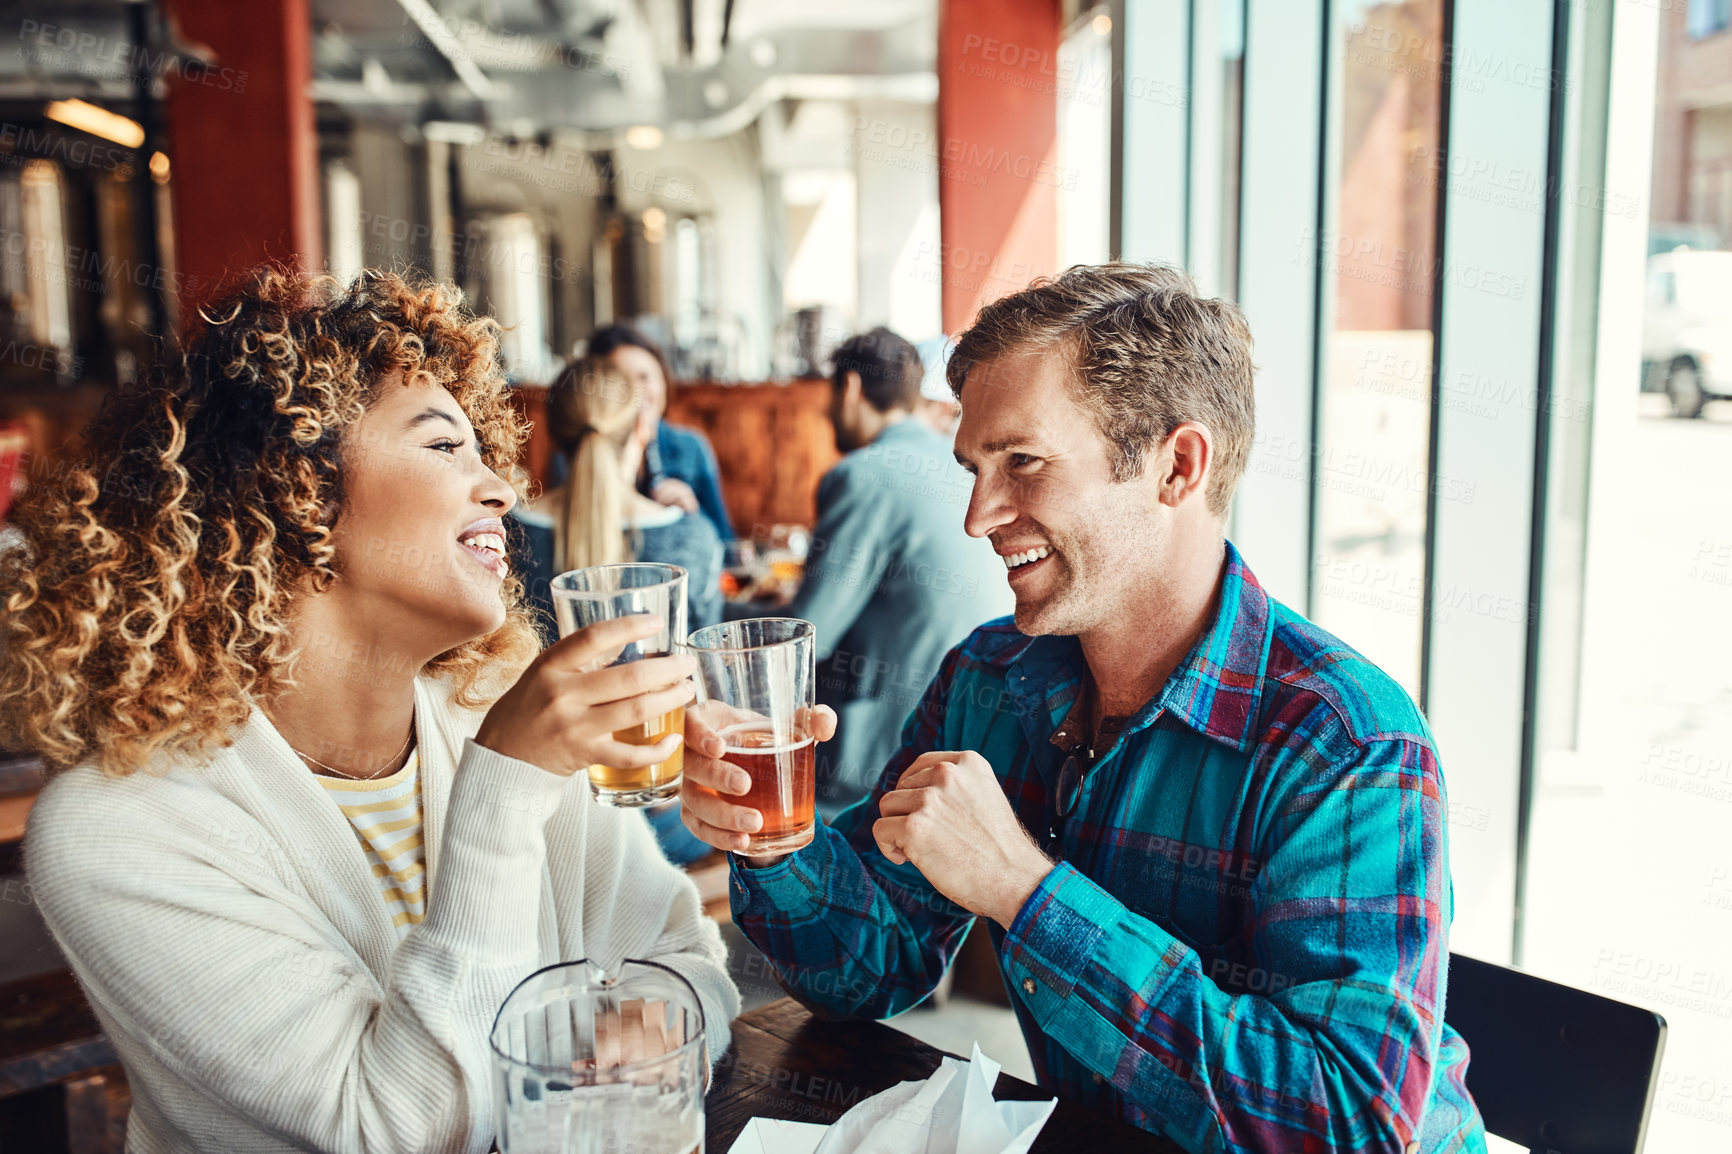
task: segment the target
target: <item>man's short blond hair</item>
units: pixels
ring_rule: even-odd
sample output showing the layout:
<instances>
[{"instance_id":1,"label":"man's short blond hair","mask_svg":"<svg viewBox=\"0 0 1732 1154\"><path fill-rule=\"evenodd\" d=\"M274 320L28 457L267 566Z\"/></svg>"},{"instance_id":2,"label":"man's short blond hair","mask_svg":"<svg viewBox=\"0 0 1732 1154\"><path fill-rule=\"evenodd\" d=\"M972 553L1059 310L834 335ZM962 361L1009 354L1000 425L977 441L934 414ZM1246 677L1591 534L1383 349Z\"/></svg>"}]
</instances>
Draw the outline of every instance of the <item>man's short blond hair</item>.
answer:
<instances>
[{"instance_id":1,"label":"man's short blond hair","mask_svg":"<svg viewBox=\"0 0 1732 1154\"><path fill-rule=\"evenodd\" d=\"M1203 424L1213 435L1214 457L1207 499L1210 511L1224 517L1248 458L1254 431L1252 339L1245 317L1230 300L1202 297L1187 272L1174 266L1112 263L1076 266L987 305L960 338L946 373L957 397L973 369L1010 356L1049 349L1067 358L1072 368L1072 393L1110 443L1114 480L1126 481L1142 474L1146 452L1187 421Z\"/></svg>"}]
</instances>

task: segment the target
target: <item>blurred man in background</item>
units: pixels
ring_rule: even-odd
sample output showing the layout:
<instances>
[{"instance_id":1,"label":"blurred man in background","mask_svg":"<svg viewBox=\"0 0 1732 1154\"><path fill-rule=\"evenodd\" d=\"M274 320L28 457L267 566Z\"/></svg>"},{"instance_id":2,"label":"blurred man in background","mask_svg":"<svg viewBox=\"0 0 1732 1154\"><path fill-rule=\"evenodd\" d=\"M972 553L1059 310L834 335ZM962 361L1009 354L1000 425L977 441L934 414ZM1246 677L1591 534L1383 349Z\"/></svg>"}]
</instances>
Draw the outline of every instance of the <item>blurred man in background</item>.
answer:
<instances>
[{"instance_id":1,"label":"blurred man in background","mask_svg":"<svg viewBox=\"0 0 1732 1154\"><path fill-rule=\"evenodd\" d=\"M925 371L915 347L885 327L849 339L835 353L831 415L838 449L847 456L820 481L811 552L801 587L783 613L815 623L818 643L817 698L839 716L837 738L818 747L818 809L827 820L870 792L883 766L899 745L901 728L949 649L983 622L1010 613L1015 603L1003 578L1004 566L987 541L969 538L960 525L972 482L954 460L950 438L914 416Z\"/></svg>"}]
</instances>

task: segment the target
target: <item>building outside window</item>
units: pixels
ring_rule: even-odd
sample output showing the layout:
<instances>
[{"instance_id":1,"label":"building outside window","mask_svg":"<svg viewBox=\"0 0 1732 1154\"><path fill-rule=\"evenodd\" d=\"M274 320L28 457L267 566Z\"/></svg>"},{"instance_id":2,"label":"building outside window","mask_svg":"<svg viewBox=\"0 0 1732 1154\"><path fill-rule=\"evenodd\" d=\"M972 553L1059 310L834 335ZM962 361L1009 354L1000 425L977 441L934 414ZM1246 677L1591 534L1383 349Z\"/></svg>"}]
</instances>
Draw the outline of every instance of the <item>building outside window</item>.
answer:
<instances>
[{"instance_id":1,"label":"building outside window","mask_svg":"<svg viewBox=\"0 0 1732 1154\"><path fill-rule=\"evenodd\" d=\"M1702 39L1732 26L1732 0L1689 0L1687 15L1687 30L1691 39Z\"/></svg>"}]
</instances>

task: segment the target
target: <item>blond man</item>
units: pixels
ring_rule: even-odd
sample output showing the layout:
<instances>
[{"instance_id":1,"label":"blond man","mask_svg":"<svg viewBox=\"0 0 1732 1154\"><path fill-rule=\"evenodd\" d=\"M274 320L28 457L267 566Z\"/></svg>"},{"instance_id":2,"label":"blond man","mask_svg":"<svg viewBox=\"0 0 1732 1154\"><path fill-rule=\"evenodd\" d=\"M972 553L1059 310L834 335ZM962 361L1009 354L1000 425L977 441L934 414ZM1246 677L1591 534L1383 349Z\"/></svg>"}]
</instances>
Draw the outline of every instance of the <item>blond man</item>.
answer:
<instances>
[{"instance_id":1,"label":"blond man","mask_svg":"<svg viewBox=\"0 0 1732 1154\"><path fill-rule=\"evenodd\" d=\"M1014 618L984 624L947 656L869 799L787 858L734 861L734 920L774 960L794 994L834 1015L889 1017L917 1003L934 987L973 921L985 919L1041 1084L1200 1151L1483 1151L1484 1128L1465 1086L1466 1046L1442 1021L1451 905L1443 783L1427 723L1401 687L1362 656L1266 594L1223 532L1234 486L1245 467L1254 428L1250 331L1233 304L1202 298L1182 271L1123 264L1076 268L988 306L961 339L947 373L963 409L955 453L975 479L964 527L995 544L1017 602ZM688 730L686 822L710 843L736 851L759 815L728 800L744 787L713 734Z\"/></svg>"}]
</instances>

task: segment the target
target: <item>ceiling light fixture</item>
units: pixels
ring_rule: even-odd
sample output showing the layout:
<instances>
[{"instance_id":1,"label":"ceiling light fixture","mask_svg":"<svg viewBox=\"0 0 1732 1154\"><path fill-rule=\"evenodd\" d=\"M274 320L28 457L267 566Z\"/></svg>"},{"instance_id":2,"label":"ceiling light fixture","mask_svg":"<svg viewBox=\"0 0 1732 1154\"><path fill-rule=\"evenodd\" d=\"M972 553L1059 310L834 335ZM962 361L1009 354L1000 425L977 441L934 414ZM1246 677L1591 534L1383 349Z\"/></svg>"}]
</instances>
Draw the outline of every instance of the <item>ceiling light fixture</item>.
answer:
<instances>
[{"instance_id":1,"label":"ceiling light fixture","mask_svg":"<svg viewBox=\"0 0 1732 1154\"><path fill-rule=\"evenodd\" d=\"M461 145L478 145L487 139L487 130L479 124L449 121L429 121L422 125L422 132L426 139L433 141Z\"/></svg>"},{"instance_id":2,"label":"ceiling light fixture","mask_svg":"<svg viewBox=\"0 0 1732 1154\"><path fill-rule=\"evenodd\" d=\"M51 102L44 111L47 118L124 146L135 149L145 141L145 133L142 125L131 119L78 99L68 99Z\"/></svg>"}]
</instances>

